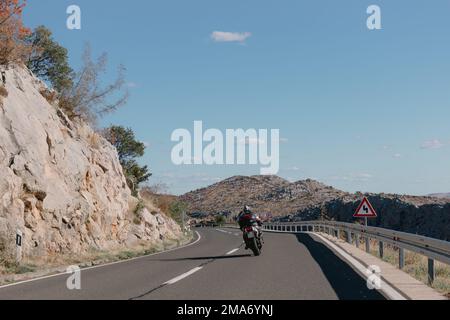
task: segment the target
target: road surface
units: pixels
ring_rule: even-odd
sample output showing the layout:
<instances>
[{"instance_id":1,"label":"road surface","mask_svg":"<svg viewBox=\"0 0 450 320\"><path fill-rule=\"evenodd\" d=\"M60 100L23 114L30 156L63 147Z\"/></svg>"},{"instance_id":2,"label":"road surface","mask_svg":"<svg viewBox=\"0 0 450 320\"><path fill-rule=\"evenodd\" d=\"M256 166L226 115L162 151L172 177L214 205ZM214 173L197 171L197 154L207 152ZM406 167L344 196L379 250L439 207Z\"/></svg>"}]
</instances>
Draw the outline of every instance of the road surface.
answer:
<instances>
[{"instance_id":1,"label":"road surface","mask_svg":"<svg viewBox=\"0 0 450 320\"><path fill-rule=\"evenodd\" d=\"M315 235L303 234L298 235L266 233L262 256L254 257L243 249L241 233L235 229L208 229L197 229L200 239L191 246L168 252L110 265L88 269L81 272L81 290L68 290L66 284L69 275L63 275L6 287L0 287L0 300L19 299L42 299L47 300L76 299L101 300L105 299L124 300L134 299L139 300L217 300L221 299L234 300L251 300L282 299L293 300L384 299L380 293L368 289L365 281L350 267L336 256Z\"/></svg>"}]
</instances>

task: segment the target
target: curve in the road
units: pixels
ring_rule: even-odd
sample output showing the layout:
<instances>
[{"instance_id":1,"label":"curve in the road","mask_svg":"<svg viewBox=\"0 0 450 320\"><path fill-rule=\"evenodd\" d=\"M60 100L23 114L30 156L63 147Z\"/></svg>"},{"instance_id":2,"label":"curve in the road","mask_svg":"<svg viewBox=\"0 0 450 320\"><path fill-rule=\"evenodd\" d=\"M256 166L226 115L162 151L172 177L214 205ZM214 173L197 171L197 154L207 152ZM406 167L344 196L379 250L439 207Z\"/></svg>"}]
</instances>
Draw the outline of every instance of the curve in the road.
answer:
<instances>
[{"instance_id":1,"label":"curve in the road","mask_svg":"<svg viewBox=\"0 0 450 320\"><path fill-rule=\"evenodd\" d=\"M286 299L290 300L305 299L333 300L338 299L384 299L379 292L367 289L365 280L313 235L266 234L262 257L252 257L249 251L243 251L241 235L236 230L198 229L198 241L184 248L128 261L93 268L83 269L81 274L82 290L68 290L66 286L67 274L37 280L0 288L0 299L94 299L118 299L122 300L135 299L213 300L220 299L232 300L267 299Z\"/></svg>"}]
</instances>

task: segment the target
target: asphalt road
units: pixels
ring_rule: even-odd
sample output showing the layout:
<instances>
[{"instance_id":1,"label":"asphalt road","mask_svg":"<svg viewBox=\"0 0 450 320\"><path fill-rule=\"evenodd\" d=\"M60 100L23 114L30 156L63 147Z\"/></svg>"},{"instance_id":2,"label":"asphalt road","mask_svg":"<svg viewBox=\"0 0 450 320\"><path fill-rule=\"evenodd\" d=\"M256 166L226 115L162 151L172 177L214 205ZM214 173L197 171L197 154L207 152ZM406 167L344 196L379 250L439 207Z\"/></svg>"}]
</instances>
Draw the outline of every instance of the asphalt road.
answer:
<instances>
[{"instance_id":1,"label":"asphalt road","mask_svg":"<svg viewBox=\"0 0 450 320\"><path fill-rule=\"evenodd\" d=\"M0 288L0 300L21 299L31 300L40 299L49 300L74 299L101 300L105 299L124 300L134 299L153 300L216 300L220 299L235 300L281 299L294 300L340 300L383 299L381 294L367 288L366 281L344 262L337 257L314 235L265 234L265 244L261 257L254 257L242 248L242 237L238 230L230 229L197 229L201 238L193 245L173 251L120 263L81 271L81 290L68 290L66 284L69 275L62 275L7 287Z\"/></svg>"}]
</instances>

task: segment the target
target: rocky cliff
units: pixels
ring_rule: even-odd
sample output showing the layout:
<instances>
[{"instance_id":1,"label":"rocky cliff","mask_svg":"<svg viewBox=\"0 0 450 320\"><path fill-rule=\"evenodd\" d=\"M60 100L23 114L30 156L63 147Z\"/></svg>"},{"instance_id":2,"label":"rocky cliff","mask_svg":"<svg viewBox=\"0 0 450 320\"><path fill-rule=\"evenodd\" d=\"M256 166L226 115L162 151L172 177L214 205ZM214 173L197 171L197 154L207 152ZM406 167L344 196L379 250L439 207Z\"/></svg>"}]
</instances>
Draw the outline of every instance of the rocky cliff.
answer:
<instances>
[{"instance_id":1,"label":"rocky cliff","mask_svg":"<svg viewBox=\"0 0 450 320\"><path fill-rule=\"evenodd\" d=\"M245 204L250 205L259 214L277 219L288 217L293 220L311 220L324 219L348 222L354 221L353 215L362 198L367 195L379 214L378 219L370 221L372 225L419 234L446 240L450 240L450 199L427 196L423 197L389 194L375 194L347 193L313 180L307 180L291 183L278 177L270 176L258 176L250 177L236 176L223 181L206 188L194 191L181 196L182 200L188 203L190 212L200 212L212 214L230 211L235 214L239 212Z\"/></svg>"},{"instance_id":2,"label":"rocky cliff","mask_svg":"<svg viewBox=\"0 0 450 320\"><path fill-rule=\"evenodd\" d=\"M23 252L25 257L43 257L52 255L69 253L80 254L91 248L106 250L135 245L140 241L157 242L167 238L180 236L180 228L170 219L156 209L150 211L146 209L139 213L138 219L133 211L137 201L131 194L124 177L115 149L105 140L84 123L71 121L59 110L48 103L41 93L46 89L44 84L36 78L26 68L14 67L6 71L6 85L7 97L3 97L0 106L0 247L5 256L14 244L15 230L20 230L24 233Z\"/></svg>"}]
</instances>

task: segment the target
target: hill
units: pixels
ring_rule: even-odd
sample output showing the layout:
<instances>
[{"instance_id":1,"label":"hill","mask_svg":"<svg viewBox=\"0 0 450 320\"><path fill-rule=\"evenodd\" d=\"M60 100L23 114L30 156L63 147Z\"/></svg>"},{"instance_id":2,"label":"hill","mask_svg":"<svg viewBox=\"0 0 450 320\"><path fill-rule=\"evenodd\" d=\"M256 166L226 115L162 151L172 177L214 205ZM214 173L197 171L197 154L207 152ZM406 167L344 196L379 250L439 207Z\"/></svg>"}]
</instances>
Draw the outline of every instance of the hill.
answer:
<instances>
[{"instance_id":1,"label":"hill","mask_svg":"<svg viewBox=\"0 0 450 320\"><path fill-rule=\"evenodd\" d=\"M450 199L427 196L415 196L391 194L373 194L351 193L345 192L326 185L320 182L308 179L292 183L279 177L273 176L235 176L205 188L190 192L180 197L184 201L188 204L190 212L201 212L213 214L229 211L236 215L246 203L263 217L269 217L276 220L288 216L293 220L307 220L324 219L348 222L354 221L353 214L362 198L367 195L380 216L375 220L370 221L372 225L426 235L448 240L450 236Z\"/></svg>"}]
</instances>

